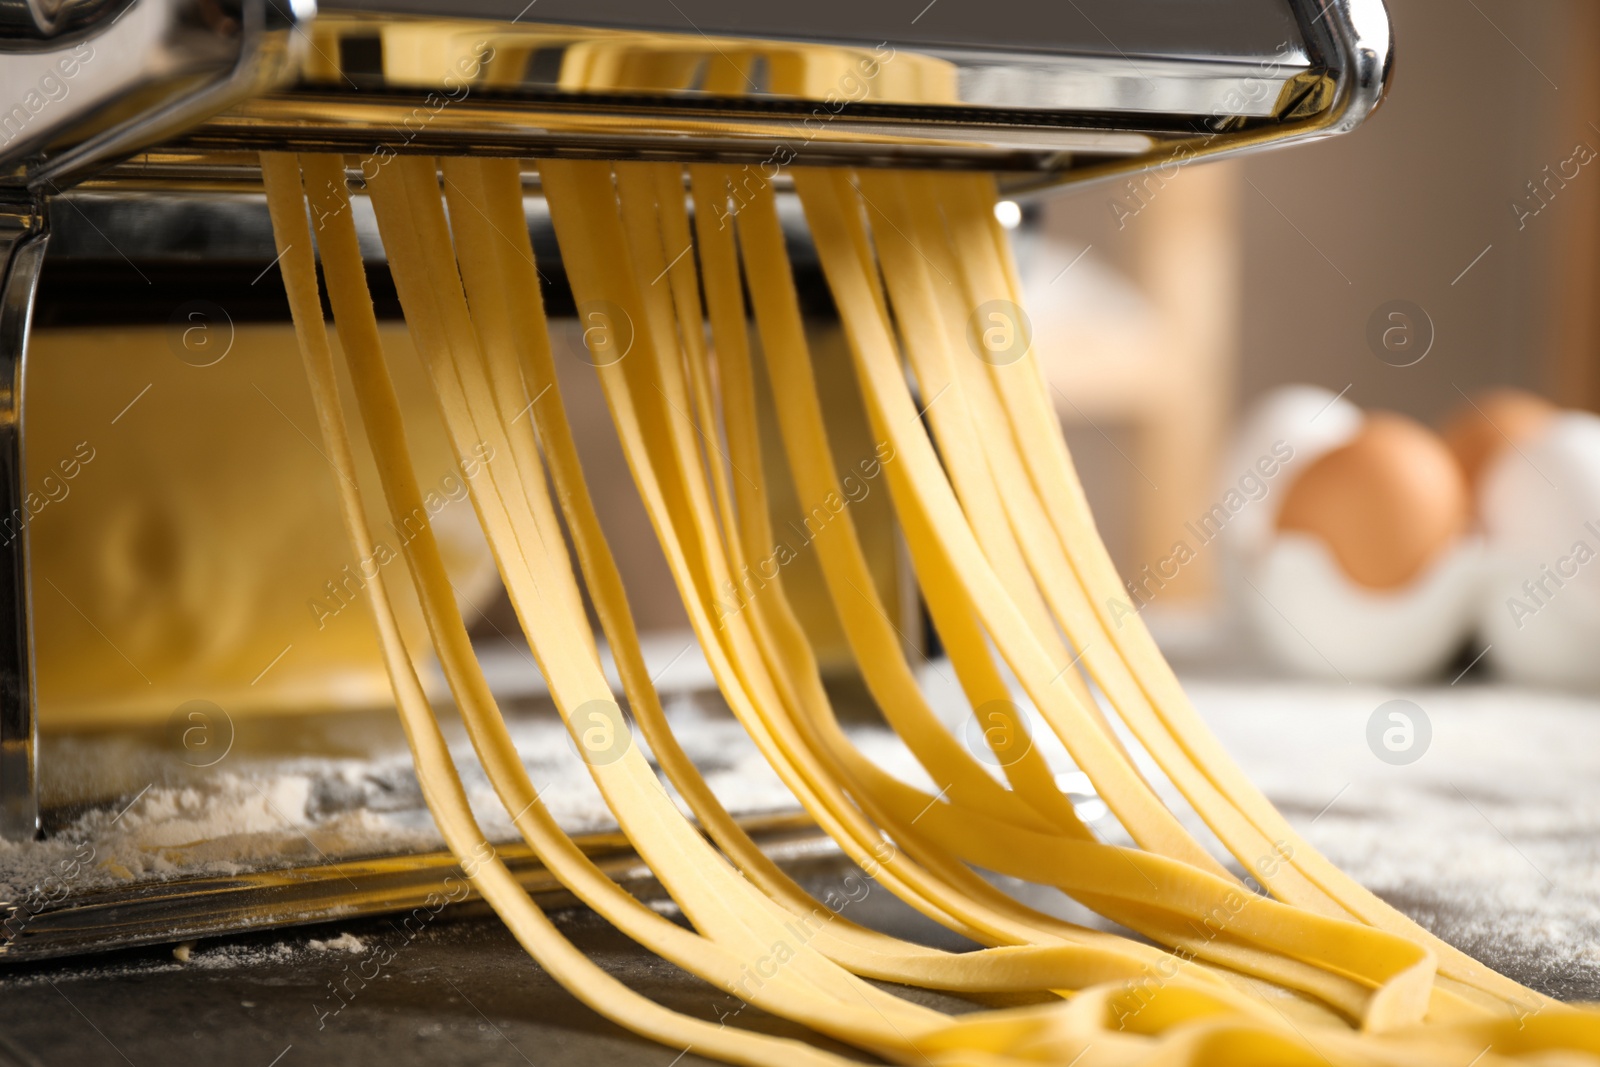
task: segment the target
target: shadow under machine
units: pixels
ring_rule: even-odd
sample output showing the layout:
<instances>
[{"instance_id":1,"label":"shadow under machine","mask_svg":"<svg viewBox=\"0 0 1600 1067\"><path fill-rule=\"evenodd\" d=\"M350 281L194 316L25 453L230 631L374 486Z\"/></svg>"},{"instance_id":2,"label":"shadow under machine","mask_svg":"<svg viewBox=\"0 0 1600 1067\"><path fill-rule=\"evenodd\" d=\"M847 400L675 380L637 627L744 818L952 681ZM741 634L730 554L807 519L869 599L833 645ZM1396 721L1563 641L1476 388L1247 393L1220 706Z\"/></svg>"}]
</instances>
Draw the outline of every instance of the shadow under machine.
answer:
<instances>
[{"instance_id":1,"label":"shadow under machine","mask_svg":"<svg viewBox=\"0 0 1600 1067\"><path fill-rule=\"evenodd\" d=\"M1348 131L1378 106L1391 70L1390 23L1382 0L1088 0L1070 3L748 5L721 0L476 0L451 6L395 0L0 0L0 810L1 958L28 959L418 906L455 864L431 839L366 619L354 603L346 547L300 373L256 160L260 150L730 162L784 185L783 165L986 169L1015 196ZM420 477L437 488L445 547L458 526L457 593L482 616L474 635L504 645L494 620L495 578L474 533L421 377L401 374L402 400L418 418ZM737 814L778 859L828 848L802 814L756 797ZM552 317L560 328L578 328L533 168L524 200ZM379 309L398 348L406 337L369 210L360 194L355 209ZM579 821L574 835L612 875L646 885L649 875L613 828ZM802 295L821 321L829 302L792 198L783 198ZM556 888L529 853L509 843L503 853L531 890ZM527 690L530 747L560 729ZM514 699L533 668L507 651L500 671ZM138 865L106 843L138 825ZM712 688L708 679L667 675L688 700ZM894 582L893 533L883 536L885 582ZM324 833L388 820L383 833Z\"/></svg>"}]
</instances>

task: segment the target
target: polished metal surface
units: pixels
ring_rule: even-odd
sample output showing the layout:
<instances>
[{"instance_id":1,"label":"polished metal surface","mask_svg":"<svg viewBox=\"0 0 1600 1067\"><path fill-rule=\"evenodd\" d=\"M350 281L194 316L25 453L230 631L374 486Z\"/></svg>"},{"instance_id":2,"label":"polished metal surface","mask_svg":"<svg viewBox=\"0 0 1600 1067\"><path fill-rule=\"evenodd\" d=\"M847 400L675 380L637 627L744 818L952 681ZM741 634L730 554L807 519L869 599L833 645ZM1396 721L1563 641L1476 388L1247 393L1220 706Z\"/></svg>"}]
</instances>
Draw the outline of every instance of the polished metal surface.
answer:
<instances>
[{"instance_id":1,"label":"polished metal surface","mask_svg":"<svg viewBox=\"0 0 1600 1067\"><path fill-rule=\"evenodd\" d=\"M25 200L0 204L0 835L11 841L31 839L39 830L35 701L28 556L30 506L25 479L23 405L26 344L35 291L47 238L43 212L35 203Z\"/></svg>"},{"instance_id":2,"label":"polished metal surface","mask_svg":"<svg viewBox=\"0 0 1600 1067\"><path fill-rule=\"evenodd\" d=\"M0 183L53 191L130 152L171 137L230 104L258 92L291 68L302 32L298 26L315 12L311 0L133 0L56 43L0 41Z\"/></svg>"},{"instance_id":3,"label":"polished metal surface","mask_svg":"<svg viewBox=\"0 0 1600 1067\"><path fill-rule=\"evenodd\" d=\"M1352 128L1379 104L1392 67L1388 15L1380 0L1293 0L1284 4L1271 32L1239 47L1193 46L1186 52L1147 27L1148 51L1129 51L1107 35L1051 34L1049 16L1038 16L1039 38L1024 48L1016 20L996 19L988 32L960 45L905 33L879 40L859 20L847 23L858 37L842 43L815 20L817 40L801 40L795 14L750 16L738 24L744 32L773 35L715 37L691 16L675 29L620 29L559 23L561 8L540 9L540 24L482 18L404 16L421 5L375 2L359 13L335 7L318 17L315 50L293 84L225 111L168 146L180 151L255 148L344 151L381 160L399 152L731 160L777 171L789 164L979 168L1008 173L1012 186L1042 186L1320 137ZM1185 6L1147 0L1127 6L1157 23ZM1239 4L1260 16L1270 5ZM486 2L467 11L485 14L496 6ZM628 4L607 7L617 19Z\"/></svg>"},{"instance_id":4,"label":"polished metal surface","mask_svg":"<svg viewBox=\"0 0 1600 1067\"><path fill-rule=\"evenodd\" d=\"M119 0L0 0L0 39L7 38L38 41L45 40L92 26L96 21L106 16L118 6Z\"/></svg>"},{"instance_id":5,"label":"polished metal surface","mask_svg":"<svg viewBox=\"0 0 1600 1067\"><path fill-rule=\"evenodd\" d=\"M0 901L0 960L6 963L197 939L242 929L265 930L375 914L396 914L426 907L434 914L447 903L460 904L477 898L450 852L435 852L286 867L233 876L138 882L122 887ZM768 856L780 862L837 854L836 844L802 813L742 818L741 824ZM575 841L606 876L624 885L634 896L647 900L665 895L649 870L621 833L578 835ZM576 902L524 844L496 845L496 853L522 885L548 909Z\"/></svg>"},{"instance_id":6,"label":"polished metal surface","mask_svg":"<svg viewBox=\"0 0 1600 1067\"><path fill-rule=\"evenodd\" d=\"M481 94L451 107L447 118L411 128L420 107L414 97L307 88L292 94L263 96L218 116L178 141L185 146L346 152L381 160L393 153L725 161L775 169L791 164L877 166L937 166L1054 172L1078 157L1133 156L1148 152L1159 142L1143 131L1084 130L1016 121L1003 127L942 116L887 118L861 111L827 120L795 111L730 115L717 108L695 104L624 100L549 105L535 100L510 102Z\"/></svg>"},{"instance_id":7,"label":"polished metal surface","mask_svg":"<svg viewBox=\"0 0 1600 1067\"><path fill-rule=\"evenodd\" d=\"M166 138L279 78L293 63L298 24L315 12L310 0L135 0L121 5L65 0L9 1L0 11L0 214L0 507L0 736L0 834L13 841L36 836L40 825L27 519L30 505L24 458L24 369L34 297L45 245L47 210L39 199L133 151Z\"/></svg>"},{"instance_id":8,"label":"polished metal surface","mask_svg":"<svg viewBox=\"0 0 1600 1067\"><path fill-rule=\"evenodd\" d=\"M1364 687L1217 677L1216 655L1206 654L1206 683L1180 668L1179 677L1249 778L1335 864L1441 938L1515 981L1564 1002L1600 1001L1600 912L1595 908L1594 843L1600 824L1600 789L1591 754L1600 744L1600 700L1487 685L1481 671L1412 695L1456 724L1435 734L1437 747L1403 773L1373 757L1358 729L1374 699ZM390 1067L617 1067L671 1067L680 1050L651 1045L596 1016L537 966L497 918L446 907L436 918L396 916L256 935L244 930L196 945L187 963L161 948L0 968L0 1064L123 1064L118 1051L140 1066L224 1057L247 1067L326 1067L375 1062ZM550 912L561 934L618 980L676 1011L805 1039L806 1032L668 965L585 908ZM841 902L840 917L885 934L947 951L969 951L974 945L923 916L841 856L785 863L785 871L813 898ZM1028 906L1062 913L1055 889L1004 884ZM951 1012L970 1009L935 992L897 986L895 994ZM678 1058L675 1067L713 1067L696 1049ZM1103 921L1074 910L1069 920L1104 930ZM1467 1067L1475 1048L1453 1062Z\"/></svg>"},{"instance_id":9,"label":"polished metal surface","mask_svg":"<svg viewBox=\"0 0 1600 1067\"><path fill-rule=\"evenodd\" d=\"M0 0L0 35L33 38L49 36L55 32L60 24L63 4L58 0Z\"/></svg>"},{"instance_id":10,"label":"polished metal surface","mask_svg":"<svg viewBox=\"0 0 1600 1067\"><path fill-rule=\"evenodd\" d=\"M1252 124L1220 119L1196 136L1172 138L1143 156L1082 160L1076 169L1015 183L1017 193L1070 181L1093 181L1157 168L1168 175L1191 163L1320 139L1353 131L1381 105L1392 75L1394 57L1391 25L1384 0L1328 0L1309 23L1308 43L1314 54L1337 57L1337 75L1299 84L1299 94L1288 102L1283 122L1276 124Z\"/></svg>"},{"instance_id":11,"label":"polished metal surface","mask_svg":"<svg viewBox=\"0 0 1600 1067\"><path fill-rule=\"evenodd\" d=\"M56 7L52 0L0 0L0 182L21 206L0 215L0 253L7 261L1 318L0 497L24 509L21 374L46 217L30 198L81 187L72 202L135 245L141 231L176 257L267 256L253 153L261 149L339 151L377 161L397 153L719 160L771 169L807 164L981 168L1001 172L1008 189L1022 191L1327 136L1354 128L1380 103L1392 65L1389 17L1381 0L1090 0L1038 10L1021 0L931 6L910 22L839 0L784 7L703 0L661 6L630 0L545 0L536 9L501 0L337 0L319 15L312 0L128 0L115 8ZM108 892L30 911L0 950L14 958L183 939L246 925L281 925L414 906L452 863L444 856L398 857ZM0 549L0 833L16 840L39 828L25 528ZM551 886L525 855L519 868L532 888ZM609 856L619 874L646 875L628 855ZM71 231L63 233L63 256L84 253ZM79 15L88 21L55 39L50 35Z\"/></svg>"},{"instance_id":12,"label":"polished metal surface","mask_svg":"<svg viewBox=\"0 0 1600 1067\"><path fill-rule=\"evenodd\" d=\"M226 182L209 179L202 183L166 172L159 177L145 168L140 185L121 180L88 183L49 201L48 210L51 234L50 263L54 266L86 261L121 260L121 253L145 267L151 264L270 263L278 256L264 194L259 191L259 173L252 164L248 170L230 175ZM537 256L551 271L559 271L557 245L547 203L541 195L536 173L530 171L525 181L524 214ZM369 198L359 192L352 196L352 216L364 260L370 264L387 262ZM810 263L809 233L797 201L784 195L779 204L780 217L797 256ZM779 191L788 193L790 183L784 181ZM359 173L352 171L353 183L359 185Z\"/></svg>"},{"instance_id":13,"label":"polished metal surface","mask_svg":"<svg viewBox=\"0 0 1600 1067\"><path fill-rule=\"evenodd\" d=\"M315 15L310 4L241 0L219 9L195 0L135 0L58 48L20 50L0 43L0 84L17 103L0 116L0 156L13 180L56 188L136 150L163 142L198 147L452 153L714 159L769 164L944 165L1027 172L1050 179L1301 139L1350 128L1378 103L1390 69L1388 18L1378 0L1222 0L1204 7L1164 0L1047 7L1009 0L964 13L947 4L908 22L832 0L798 9L700 0L668 10L634 0L546 4L536 14L495 0L451 7L417 0L337 0ZM112 118L111 100L148 99L146 107Z\"/></svg>"},{"instance_id":14,"label":"polished metal surface","mask_svg":"<svg viewBox=\"0 0 1600 1067\"><path fill-rule=\"evenodd\" d=\"M931 5L915 18L890 6L828 0L800 5L743 4L722 0L692 0L672 6L645 0L546 0L533 9L512 0L485 0L447 7L419 0L333 0L323 4L324 23L348 27L346 39L373 39L373 20L402 16L475 20L514 48L513 25L541 50L540 60L512 77L524 87L555 86L561 52L607 43L671 51L700 50L709 64L677 89L658 84L638 91L677 98L718 95L716 71L743 48L826 63L830 51L871 49L888 68L903 55L948 79L937 87L909 80L874 87L874 103L1090 113L1237 114L1272 117L1278 88L1315 66L1302 45L1303 33L1290 0L1213 0L1203 6L1166 0L1091 0L1051 6L1032 0L1001 0L981 5ZM729 80L740 96L808 96L778 87L777 61L751 65ZM564 92L604 91L563 76ZM849 95L849 85L826 80L818 88Z\"/></svg>"},{"instance_id":15,"label":"polished metal surface","mask_svg":"<svg viewBox=\"0 0 1600 1067\"><path fill-rule=\"evenodd\" d=\"M437 0L327 0L323 10L416 15L438 15L601 28L620 31L652 31L761 39L845 43L882 40L914 49L1044 55L1067 52L1109 55L1196 57L1249 60L1267 56L1299 31L1294 6L1286 0L1077 0L1064 4L1040 3L1036 0L992 0L986 4L915 5L908 11L891 4L864 4L851 0L812 0L804 4L753 4L740 0L676 0L670 5L651 0L541 0L535 9L522 0L455 0L445 11Z\"/></svg>"}]
</instances>

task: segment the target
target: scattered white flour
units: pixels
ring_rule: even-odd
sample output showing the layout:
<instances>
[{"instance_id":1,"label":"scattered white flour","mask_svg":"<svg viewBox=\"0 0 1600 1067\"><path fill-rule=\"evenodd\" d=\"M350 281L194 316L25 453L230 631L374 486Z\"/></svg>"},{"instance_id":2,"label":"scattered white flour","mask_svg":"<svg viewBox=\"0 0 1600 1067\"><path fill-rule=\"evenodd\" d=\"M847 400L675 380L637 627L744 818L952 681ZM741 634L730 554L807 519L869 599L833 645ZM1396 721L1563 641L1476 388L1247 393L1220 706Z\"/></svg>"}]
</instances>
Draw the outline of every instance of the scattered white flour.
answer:
<instances>
[{"instance_id":1,"label":"scattered white flour","mask_svg":"<svg viewBox=\"0 0 1600 1067\"><path fill-rule=\"evenodd\" d=\"M1478 684L1415 690L1188 678L1185 687L1226 748L1301 834L1352 875L1450 941L1535 988L1600 993L1600 698ZM156 758L89 739L63 746L69 774L91 775L108 766L144 778L111 803L87 804L44 842L0 843L0 898L25 907L29 899L60 902L77 892L109 886L442 848L403 746L359 758L349 743L339 756L297 755L253 762L237 758L201 774L162 778ZM681 743L729 809L742 814L792 810L796 803L735 720L704 697L675 696L666 702ZM572 833L608 830L615 824L554 714L511 715L507 725L536 787L555 818ZM1366 745L1367 720L1378 705L1397 696L1416 702L1432 721L1432 744L1422 759L1403 767L1384 763ZM515 831L464 739L454 746L470 801L491 840L512 841ZM849 728L867 758L906 781L937 791L897 738L880 728ZM947 664L921 671L929 702L962 738L971 717ZM282 944L268 947L201 946L189 952L189 967L247 966L290 957L297 950ZM1067 789L1078 792L1081 778L1059 743L1035 720L1034 739ZM1198 833L1205 830L1140 750L1140 765ZM361 939L345 934L308 944L315 951L361 953ZM1081 809L1114 840L1121 832L1090 797Z\"/></svg>"},{"instance_id":2,"label":"scattered white flour","mask_svg":"<svg viewBox=\"0 0 1600 1067\"><path fill-rule=\"evenodd\" d=\"M311 741L294 741L292 755L252 756L242 745L218 766L196 769L179 764L167 740L127 731L45 737L42 779L47 802L72 817L52 816L49 839L33 842L0 841L0 901L37 909L58 905L75 893L122 885L207 876L231 876L290 865L445 849L424 802L399 727L391 714L336 714L290 729L268 723L266 751L284 748L284 733L314 734ZM684 655L682 642L671 639L648 652L661 662L663 695L681 743L726 806L738 815L795 810L797 803L717 696L689 695L683 683L705 684L703 657ZM511 712L506 725L544 804L565 829L576 834L613 830L616 825L558 716L550 710ZM457 723L445 722L471 805L490 841L514 841L517 833ZM889 769L925 782L897 739L868 730L863 746ZM522 655L485 656L502 691L537 678ZM637 730L633 740L650 755Z\"/></svg>"},{"instance_id":3,"label":"scattered white flour","mask_svg":"<svg viewBox=\"0 0 1600 1067\"><path fill-rule=\"evenodd\" d=\"M1527 985L1600 999L1600 733L1600 700L1593 696L1480 684L1399 690L1306 684L1190 682L1185 685L1196 705L1246 772L1308 841L1344 870L1446 939ZM1367 722L1378 706L1395 697L1411 700L1427 715L1433 736L1426 752L1410 765L1393 766L1375 757L1366 740Z\"/></svg>"},{"instance_id":4,"label":"scattered white flour","mask_svg":"<svg viewBox=\"0 0 1600 1067\"><path fill-rule=\"evenodd\" d=\"M1600 745L1600 696L1479 683L1399 689L1263 679L1186 676L1181 680L1194 705L1241 768L1302 836L1342 869L1446 940L1527 985L1561 995L1600 1000ZM1414 702L1428 718L1433 736L1423 756L1407 766L1386 764L1367 745L1368 722L1379 705L1397 697ZM945 662L923 666L919 679L933 709L961 737L971 729L971 713ZM1237 868L1143 750L1122 730L1137 764L1192 832ZM1069 791L1088 786L1042 721L1030 710L1033 740ZM1101 806L1096 820L1082 802L1078 810L1112 840L1127 839ZM1018 689L1014 699L1025 710L1031 707Z\"/></svg>"},{"instance_id":5,"label":"scattered white flour","mask_svg":"<svg viewBox=\"0 0 1600 1067\"><path fill-rule=\"evenodd\" d=\"M218 942L189 942L188 960L173 959L168 961L143 957L85 957L74 965L74 976L83 978L139 980L154 974L166 974L197 969L212 971L239 970L258 971L264 966L291 962L305 953L287 942L265 944ZM42 985L51 982L54 972L49 969L38 970L4 971L3 982L6 989ZM246 1001L241 1006L253 1007L255 1003Z\"/></svg>"},{"instance_id":6,"label":"scattered white flour","mask_svg":"<svg viewBox=\"0 0 1600 1067\"><path fill-rule=\"evenodd\" d=\"M126 882L200 875L228 875L295 862L318 862L321 857L368 855L378 852L438 848L440 843L424 811L409 819L402 812L390 816L361 807L319 814L309 803L315 790L348 777L357 761L328 761L321 767L303 765L220 772L200 784L174 786L150 785L122 809L98 808L87 811L43 842L0 842L0 893L13 902L26 900L31 893L53 899L85 889Z\"/></svg>"},{"instance_id":7,"label":"scattered white flour","mask_svg":"<svg viewBox=\"0 0 1600 1067\"><path fill-rule=\"evenodd\" d=\"M256 969L265 964L288 962L296 956L296 949L285 941L267 944L249 944L219 943L198 947L192 951L189 961L190 966L209 970Z\"/></svg>"},{"instance_id":8,"label":"scattered white flour","mask_svg":"<svg viewBox=\"0 0 1600 1067\"><path fill-rule=\"evenodd\" d=\"M408 752L396 746L365 759L346 756L235 759L199 774L173 765L170 753L128 750L126 738L82 737L55 742L55 775L92 775L114 767L126 781L130 769L150 776L110 802L92 802L43 841L0 841L0 901L58 907L74 893L120 885L205 876L231 876L258 870L388 854L443 850L443 843L425 807ZM698 709L695 698L671 699L671 713L681 724L680 740L730 810L742 814L794 810L796 802L730 715ZM510 716L507 725L546 807L570 833L609 831L616 825L554 711ZM465 740L454 749L470 802L491 841L515 841L517 832Z\"/></svg>"},{"instance_id":9,"label":"scattered white flour","mask_svg":"<svg viewBox=\"0 0 1600 1067\"><path fill-rule=\"evenodd\" d=\"M367 951L363 941L354 935L344 932L333 938L325 940L311 939L307 941L307 947L315 951L328 952L340 951L358 955Z\"/></svg>"}]
</instances>

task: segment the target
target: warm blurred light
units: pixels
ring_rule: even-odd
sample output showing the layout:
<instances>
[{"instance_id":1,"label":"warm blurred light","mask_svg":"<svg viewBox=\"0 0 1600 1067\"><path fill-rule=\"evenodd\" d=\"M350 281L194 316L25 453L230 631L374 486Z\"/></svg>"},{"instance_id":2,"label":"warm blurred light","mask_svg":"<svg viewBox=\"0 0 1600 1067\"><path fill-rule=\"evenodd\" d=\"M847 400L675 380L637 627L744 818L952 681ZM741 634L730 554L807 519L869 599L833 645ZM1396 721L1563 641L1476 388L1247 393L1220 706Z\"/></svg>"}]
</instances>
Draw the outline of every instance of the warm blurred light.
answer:
<instances>
[{"instance_id":1,"label":"warm blurred light","mask_svg":"<svg viewBox=\"0 0 1600 1067\"><path fill-rule=\"evenodd\" d=\"M994 211L997 219L1005 229L1014 229L1020 224L1022 217L1022 210L1016 202L1008 200L1004 200L996 203Z\"/></svg>"}]
</instances>

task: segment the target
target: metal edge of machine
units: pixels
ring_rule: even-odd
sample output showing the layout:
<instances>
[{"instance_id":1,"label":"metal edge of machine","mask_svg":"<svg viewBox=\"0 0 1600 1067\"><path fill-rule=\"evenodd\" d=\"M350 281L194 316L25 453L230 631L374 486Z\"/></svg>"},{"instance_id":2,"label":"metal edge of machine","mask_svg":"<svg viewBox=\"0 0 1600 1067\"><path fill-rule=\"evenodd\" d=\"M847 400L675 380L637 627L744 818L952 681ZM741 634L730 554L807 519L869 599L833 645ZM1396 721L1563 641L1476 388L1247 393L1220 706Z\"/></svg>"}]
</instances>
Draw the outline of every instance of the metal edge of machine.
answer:
<instances>
[{"instance_id":1,"label":"metal edge of machine","mask_svg":"<svg viewBox=\"0 0 1600 1067\"><path fill-rule=\"evenodd\" d=\"M115 887L72 888L63 876L23 897L0 903L0 964L195 940L248 930L257 931L427 909L429 919L447 905L461 905L480 899L448 850L352 858L227 875L209 875ZM838 854L837 845L804 814L778 813L740 817L739 824L771 859L787 863ZM666 896L650 870L621 832L575 835L574 842L605 875L624 885L634 897L648 902ZM497 843L494 852L518 881L547 911L578 904L524 843Z\"/></svg>"},{"instance_id":2,"label":"metal edge of machine","mask_svg":"<svg viewBox=\"0 0 1600 1067\"><path fill-rule=\"evenodd\" d=\"M315 15L312 0L223 0L235 21L197 37L195 28L224 8L211 0L125 0L121 3L27 0L34 23L19 30L0 19L0 88L35 85L37 109L20 97L26 117L17 125L17 110L0 111L0 834L13 840L37 836L40 827L30 614L22 391L27 337L38 274L48 236L46 198L151 146L208 128L217 114L285 80L310 41L305 29ZM231 880L197 880L162 893L92 896L41 912L32 939L0 943L0 958L29 958L221 932L242 901L257 926L291 925L360 912L413 906L420 891L393 882L401 868L449 873L449 857L434 856L329 864ZM1067 170L1068 155L1055 157L1061 168L1012 175L1009 189L1025 194L1069 181L1088 181L1329 136L1353 129L1381 103L1392 69L1391 26L1383 0L1291 0L1313 61L1332 81L1332 90L1307 111L1303 100L1288 100L1277 122L1234 125L1225 115L1189 136L1167 132L1133 155L1109 155ZM67 87L62 60L82 48L117 59L108 73ZM744 134L755 142L778 135L779 126L757 120ZM74 140L45 154L33 149L72 129ZM268 134L267 143L307 147L279 131ZM530 886L545 888L530 859L524 876ZM972 136L993 137L993 123L976 123ZM852 136L873 136L870 120L851 129ZM1307 94L1326 90L1314 77L1304 83ZM364 880L353 894L345 891L354 873ZM14 902L0 905L0 915L17 915ZM959 138L962 122L940 128ZM301 888L284 896L280 887L291 882ZM438 150L427 140L415 150ZM60 35L40 40L54 26Z\"/></svg>"},{"instance_id":3,"label":"metal edge of machine","mask_svg":"<svg viewBox=\"0 0 1600 1067\"><path fill-rule=\"evenodd\" d=\"M1093 106L1068 106L1058 97L1030 103L1015 88L1000 94L963 88L977 77L1004 68L1005 56L979 46L909 53L951 66L957 87L952 98L920 103L894 90L847 99L775 95L754 85L746 96L713 96L696 89L655 92L577 91L509 69L465 88L343 68L342 47L353 42L386 48L383 28L405 29L404 15L386 23L373 14L332 11L319 23L316 74L218 115L168 147L197 157L231 148L396 153L619 157L817 165L950 166L996 170L1011 191L1019 192L1215 155L1326 136L1357 125L1381 100L1391 68L1389 20L1380 0L1283 0L1299 24L1301 37L1253 64L1213 57L1112 57L1064 52L1049 58L1079 77ZM545 53L533 28L459 18L424 22L438 36ZM139 161L143 173L183 174L183 161L171 154ZM1025 84L1040 55L1012 56L1011 80ZM831 49L833 45L750 40L750 49ZM721 54L725 47L709 39L691 46ZM656 32L637 47L654 47L664 35ZM1128 89L1141 78L1152 85L1138 94Z\"/></svg>"},{"instance_id":4,"label":"metal edge of machine","mask_svg":"<svg viewBox=\"0 0 1600 1067\"><path fill-rule=\"evenodd\" d=\"M0 20L0 71L7 102L0 105L0 423L0 834L13 841L38 836L40 825L27 526L33 510L25 472L25 365L34 296L49 234L47 200L72 179L184 129L285 76L295 61L294 31L314 12L309 0L291 0L287 10L275 0L128 0L120 3L33 0L23 18Z\"/></svg>"},{"instance_id":5,"label":"metal edge of machine","mask_svg":"<svg viewBox=\"0 0 1600 1067\"><path fill-rule=\"evenodd\" d=\"M1333 92L1326 106L1305 117L1243 130L1213 129L1193 137L1173 137L1148 154L1133 158L1113 158L1093 163L1063 175L1025 176L1010 184L1009 191L1021 196L1070 182L1074 184L1103 180L1143 171L1159 170L1168 174L1193 162L1210 161L1268 149L1286 147L1351 132L1379 108L1387 93L1394 70L1393 31L1385 0L1293 0L1314 54L1333 73Z\"/></svg>"}]
</instances>

